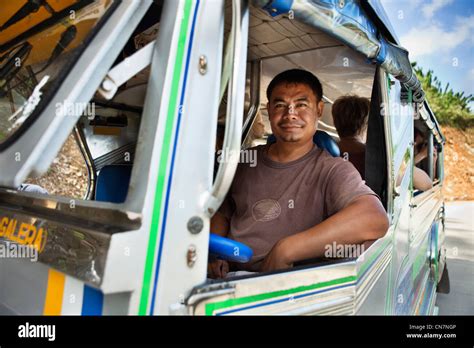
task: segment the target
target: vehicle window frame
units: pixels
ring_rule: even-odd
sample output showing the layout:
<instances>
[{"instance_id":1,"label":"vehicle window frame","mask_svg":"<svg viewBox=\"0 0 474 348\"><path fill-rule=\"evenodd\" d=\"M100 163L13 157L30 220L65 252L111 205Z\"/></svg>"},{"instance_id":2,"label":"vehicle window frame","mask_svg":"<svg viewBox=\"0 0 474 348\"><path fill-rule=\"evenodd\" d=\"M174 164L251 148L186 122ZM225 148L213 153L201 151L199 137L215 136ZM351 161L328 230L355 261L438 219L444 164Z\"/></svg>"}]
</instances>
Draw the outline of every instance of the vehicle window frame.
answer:
<instances>
[{"instance_id":1,"label":"vehicle window frame","mask_svg":"<svg viewBox=\"0 0 474 348\"><path fill-rule=\"evenodd\" d=\"M432 181L432 188L425 191L420 190L413 187L413 198L418 200L419 197L424 197L431 194L434 190L441 186L442 180L441 176L442 170L441 172L440 156L444 156L443 151L444 151L444 147L441 143L442 151L438 152L438 156L435 169L434 169L432 178L430 177ZM433 142L428 142L428 144L432 144L433 146L428 148L428 153L427 157L429 156L433 156L434 142L437 140L433 140ZM424 169L416 165L413 160L413 169L417 168L429 175ZM428 136L432 136L434 139L434 135L428 130Z\"/></svg>"},{"instance_id":2,"label":"vehicle window frame","mask_svg":"<svg viewBox=\"0 0 474 348\"><path fill-rule=\"evenodd\" d=\"M14 145L19 138L39 119L44 110L50 103L56 94L66 78L70 74L71 70L64 67L52 82L50 87L43 100L28 118L22 123L20 127L4 140L0 142L0 153L6 149ZM74 66L92 41L107 22L108 20L121 4L121 1L114 0L102 18L100 19L87 36L80 50L73 53L68 64L70 66ZM16 38L15 38L3 45L6 46L11 45ZM24 35L26 33L22 33L20 36Z\"/></svg>"},{"instance_id":3,"label":"vehicle window frame","mask_svg":"<svg viewBox=\"0 0 474 348\"><path fill-rule=\"evenodd\" d=\"M369 251L371 252L377 248L380 248L380 244L391 238L391 233L387 232L384 236L376 240L359 243L362 245L367 242L371 242L367 247L363 249L362 253L356 257L344 258L316 258L302 261L291 268L282 270L278 270L267 272L256 272L253 274L240 275L221 279L208 279L207 284L213 284L244 280L284 273L297 272L299 271L351 262L360 263ZM378 66L374 71L372 90L370 101L370 116L374 120L382 120L381 127L375 131L381 132L383 141L383 145L376 148L383 148L385 153L384 162L385 169L388 165L387 152L387 140L390 136L386 131L384 125L387 118L382 118L378 101L382 102L386 101L382 84L386 72ZM385 184L384 189L385 202L382 201L388 216L388 206L390 206L390 197L389 185ZM246 139L252 127L249 127L248 132L241 138ZM386 169L386 181L389 182L390 180L388 176L389 171ZM244 140L241 145L245 145ZM384 249L389 247L385 245Z\"/></svg>"},{"instance_id":4,"label":"vehicle window frame","mask_svg":"<svg viewBox=\"0 0 474 348\"><path fill-rule=\"evenodd\" d=\"M0 181L0 186L16 189L22 183L32 174L36 176L45 172L81 116L76 114L69 115L64 112L56 113L58 103L66 101L81 104L89 103L99 87L101 82L115 62L117 57L152 4L152 0L145 0L141 2L120 2L108 19L97 32L91 42L82 53L75 64L70 69L68 75L52 96L48 103L44 103L44 109L35 120L34 127L28 127L13 144L9 146L0 153L0 166L8 167ZM87 81L81 72L83 71L87 76ZM17 154L21 154L21 159L17 159ZM99 53L102 59L98 58Z\"/></svg>"},{"instance_id":5,"label":"vehicle window frame","mask_svg":"<svg viewBox=\"0 0 474 348\"><path fill-rule=\"evenodd\" d=\"M24 214L33 216L48 216L48 220L53 221L60 220L60 215L63 216L59 211L65 211L67 216L74 217L75 223L88 220L90 215L80 213L76 214L67 211L72 201L79 210L90 211L90 209L94 209L102 211L98 219L104 222L98 222L97 229L106 228L107 222L101 218L101 215L110 216L117 213L126 215L121 221L116 223L116 229L125 231L133 226L133 230L138 229L142 222L140 213L144 205L145 195L139 192L130 197L131 190L129 190L125 201L121 203L116 203L103 201L91 200L84 198L73 198L68 196L52 195L45 195L38 193L27 192L0 186L0 206L15 206L20 207ZM147 135L148 142L155 137L155 133ZM130 179L131 183L138 174L132 172ZM138 133L138 137L142 134L143 130L141 124ZM150 161L148 157L141 158L141 162ZM139 21L142 21L146 14L142 14ZM129 40L133 37L134 32L131 32ZM143 109L139 117L144 116ZM8 204L5 202L16 202L13 204ZM116 4L121 5L120 0ZM75 132L73 128L71 135ZM53 93L53 99L56 93ZM90 100L94 99L93 95ZM38 211L42 212L38 215Z\"/></svg>"}]
</instances>

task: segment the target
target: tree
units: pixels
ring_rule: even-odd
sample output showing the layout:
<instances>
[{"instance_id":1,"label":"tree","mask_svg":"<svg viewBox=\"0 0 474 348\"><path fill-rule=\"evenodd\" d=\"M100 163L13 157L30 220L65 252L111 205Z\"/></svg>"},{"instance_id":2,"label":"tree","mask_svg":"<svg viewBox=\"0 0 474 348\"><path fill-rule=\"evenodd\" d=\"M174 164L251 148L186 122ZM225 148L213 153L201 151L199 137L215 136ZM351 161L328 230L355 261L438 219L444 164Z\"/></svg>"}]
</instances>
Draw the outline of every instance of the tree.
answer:
<instances>
[{"instance_id":1,"label":"tree","mask_svg":"<svg viewBox=\"0 0 474 348\"><path fill-rule=\"evenodd\" d=\"M415 61L412 65L426 95L428 101L432 110L441 125L448 125L465 130L467 128L474 127L474 115L470 108L469 104L474 101L474 95L464 95L464 92L454 92L449 86L448 82L443 89L441 81L434 75L433 70L428 70L425 74L420 66L418 68Z\"/></svg>"}]
</instances>

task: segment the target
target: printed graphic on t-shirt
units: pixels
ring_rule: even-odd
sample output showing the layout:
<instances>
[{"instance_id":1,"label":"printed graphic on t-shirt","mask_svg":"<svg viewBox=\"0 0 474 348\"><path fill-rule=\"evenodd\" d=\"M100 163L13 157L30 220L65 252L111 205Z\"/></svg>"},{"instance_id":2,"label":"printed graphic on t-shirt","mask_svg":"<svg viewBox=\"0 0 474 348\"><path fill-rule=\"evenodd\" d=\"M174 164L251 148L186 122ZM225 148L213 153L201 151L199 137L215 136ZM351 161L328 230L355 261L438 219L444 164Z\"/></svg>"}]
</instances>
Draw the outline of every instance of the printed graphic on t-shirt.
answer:
<instances>
[{"instance_id":1,"label":"printed graphic on t-shirt","mask_svg":"<svg viewBox=\"0 0 474 348\"><path fill-rule=\"evenodd\" d=\"M258 201L253 205L252 210L252 214L255 220L264 222L273 220L279 217L281 213L281 209L280 205L277 200L271 199L265 199Z\"/></svg>"}]
</instances>

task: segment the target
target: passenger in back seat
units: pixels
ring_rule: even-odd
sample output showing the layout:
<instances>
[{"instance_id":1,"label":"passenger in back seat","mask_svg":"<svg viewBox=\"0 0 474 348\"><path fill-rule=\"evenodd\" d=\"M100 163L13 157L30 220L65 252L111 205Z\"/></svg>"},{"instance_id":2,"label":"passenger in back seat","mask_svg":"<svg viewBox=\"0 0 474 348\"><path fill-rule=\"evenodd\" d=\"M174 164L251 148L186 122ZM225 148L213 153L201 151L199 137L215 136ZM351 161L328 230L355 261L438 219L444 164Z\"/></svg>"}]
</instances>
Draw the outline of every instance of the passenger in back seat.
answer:
<instances>
[{"instance_id":1,"label":"passenger in back seat","mask_svg":"<svg viewBox=\"0 0 474 348\"><path fill-rule=\"evenodd\" d=\"M335 101L332 107L332 117L340 139L338 144L342 157L352 163L358 171L363 179L365 178L365 153L366 149L364 137L366 133L370 102L367 98L360 97L353 95L347 95L339 98Z\"/></svg>"}]
</instances>

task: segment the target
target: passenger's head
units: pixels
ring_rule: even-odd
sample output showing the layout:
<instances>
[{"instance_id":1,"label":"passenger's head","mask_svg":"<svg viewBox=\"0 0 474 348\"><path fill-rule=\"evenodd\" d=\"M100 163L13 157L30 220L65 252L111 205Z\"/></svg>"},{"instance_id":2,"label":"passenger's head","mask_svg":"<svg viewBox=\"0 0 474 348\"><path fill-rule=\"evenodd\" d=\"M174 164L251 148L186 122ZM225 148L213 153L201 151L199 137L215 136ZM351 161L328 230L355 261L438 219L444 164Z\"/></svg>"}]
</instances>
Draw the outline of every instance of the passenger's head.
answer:
<instances>
[{"instance_id":1,"label":"passenger's head","mask_svg":"<svg viewBox=\"0 0 474 348\"><path fill-rule=\"evenodd\" d=\"M425 141L424 135L423 134L419 129L415 127L414 130L414 135L415 145L420 145L424 143Z\"/></svg>"},{"instance_id":2,"label":"passenger's head","mask_svg":"<svg viewBox=\"0 0 474 348\"><path fill-rule=\"evenodd\" d=\"M299 143L304 144L311 141L317 129L317 122L322 115L324 104L322 100L323 93L321 84L317 77L308 71L297 69L290 69L279 74L272 80L267 89L267 94L268 102L267 107L272 131L278 141Z\"/></svg>"},{"instance_id":3,"label":"passenger's head","mask_svg":"<svg viewBox=\"0 0 474 348\"><path fill-rule=\"evenodd\" d=\"M369 100L366 98L353 95L347 95L339 98L332 104L332 115L334 123L340 138L358 136L364 134L367 128L367 124L370 104Z\"/></svg>"}]
</instances>

